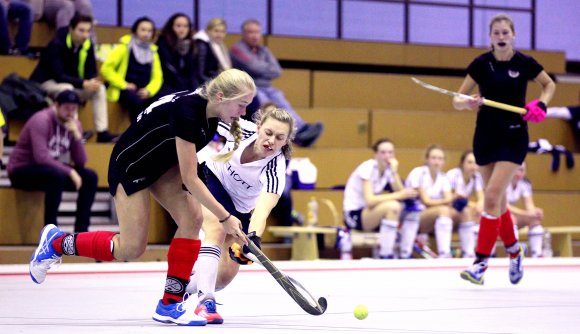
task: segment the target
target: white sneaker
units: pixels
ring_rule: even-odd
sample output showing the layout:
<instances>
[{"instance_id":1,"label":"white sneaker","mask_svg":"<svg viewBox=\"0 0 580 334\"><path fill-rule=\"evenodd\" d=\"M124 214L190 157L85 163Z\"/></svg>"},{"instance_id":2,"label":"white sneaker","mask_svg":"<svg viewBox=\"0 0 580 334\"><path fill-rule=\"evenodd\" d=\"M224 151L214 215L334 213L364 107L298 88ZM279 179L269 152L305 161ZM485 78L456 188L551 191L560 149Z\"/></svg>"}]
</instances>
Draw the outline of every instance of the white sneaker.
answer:
<instances>
[{"instance_id":1,"label":"white sneaker","mask_svg":"<svg viewBox=\"0 0 580 334\"><path fill-rule=\"evenodd\" d=\"M171 323L184 326L204 326L208 323L205 318L195 314L195 310L196 306L186 302L188 294L187 293L182 302L167 305L163 304L162 300L159 300L155 313L152 318L156 321L164 323Z\"/></svg>"},{"instance_id":2,"label":"white sneaker","mask_svg":"<svg viewBox=\"0 0 580 334\"><path fill-rule=\"evenodd\" d=\"M484 285L484 276L486 269L487 271L488 265L484 262L480 262L474 264L469 268L461 272L460 275L461 278L470 282L474 284L480 285Z\"/></svg>"},{"instance_id":3,"label":"white sneaker","mask_svg":"<svg viewBox=\"0 0 580 334\"><path fill-rule=\"evenodd\" d=\"M513 258L510 257L509 276L510 282L513 284L518 284L519 282L523 277L524 270L523 269L524 249L521 245L520 248L519 255Z\"/></svg>"}]
</instances>

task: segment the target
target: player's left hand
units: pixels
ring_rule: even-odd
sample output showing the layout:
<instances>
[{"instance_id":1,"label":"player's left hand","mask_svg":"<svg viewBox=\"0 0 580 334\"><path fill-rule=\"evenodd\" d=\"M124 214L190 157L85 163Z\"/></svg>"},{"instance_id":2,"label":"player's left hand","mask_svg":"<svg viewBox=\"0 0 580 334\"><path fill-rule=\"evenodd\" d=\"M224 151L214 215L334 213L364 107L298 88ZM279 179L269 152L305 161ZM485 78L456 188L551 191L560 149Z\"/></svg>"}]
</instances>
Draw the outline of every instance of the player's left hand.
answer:
<instances>
[{"instance_id":1,"label":"player's left hand","mask_svg":"<svg viewBox=\"0 0 580 334\"><path fill-rule=\"evenodd\" d=\"M254 263L244 255L250 253L250 248L246 245L241 246L241 245L237 243L233 243L229 249L229 255L232 260L241 265L248 265ZM261 238L255 234L257 232L252 232L248 234L248 238L259 248L261 249Z\"/></svg>"},{"instance_id":2,"label":"player's left hand","mask_svg":"<svg viewBox=\"0 0 580 334\"><path fill-rule=\"evenodd\" d=\"M537 99L536 99L526 104L525 108L527 112L523 117L523 119L529 122L538 123L543 121L546 117L547 109L545 104Z\"/></svg>"}]
</instances>

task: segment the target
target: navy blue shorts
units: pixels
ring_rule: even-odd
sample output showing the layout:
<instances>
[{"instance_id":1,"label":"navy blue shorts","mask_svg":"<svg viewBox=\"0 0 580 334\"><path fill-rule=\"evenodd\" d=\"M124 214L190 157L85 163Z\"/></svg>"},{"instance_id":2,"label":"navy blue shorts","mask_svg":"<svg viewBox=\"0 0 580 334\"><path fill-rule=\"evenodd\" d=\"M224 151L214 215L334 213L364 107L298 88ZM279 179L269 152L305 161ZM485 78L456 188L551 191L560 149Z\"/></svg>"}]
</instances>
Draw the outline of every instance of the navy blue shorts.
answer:
<instances>
[{"instance_id":1,"label":"navy blue shorts","mask_svg":"<svg viewBox=\"0 0 580 334\"><path fill-rule=\"evenodd\" d=\"M363 231L362 224L362 213L363 209L358 209L360 210L345 211L344 214L344 221L345 225L350 229Z\"/></svg>"},{"instance_id":2,"label":"navy blue shorts","mask_svg":"<svg viewBox=\"0 0 580 334\"><path fill-rule=\"evenodd\" d=\"M237 211L233 202L230 196L214 173L210 170L204 165L203 167L207 186L209 190L219 203L223 205L226 210L236 217L242 222L243 230L247 235L248 232L249 224L252 213L241 213Z\"/></svg>"}]
</instances>

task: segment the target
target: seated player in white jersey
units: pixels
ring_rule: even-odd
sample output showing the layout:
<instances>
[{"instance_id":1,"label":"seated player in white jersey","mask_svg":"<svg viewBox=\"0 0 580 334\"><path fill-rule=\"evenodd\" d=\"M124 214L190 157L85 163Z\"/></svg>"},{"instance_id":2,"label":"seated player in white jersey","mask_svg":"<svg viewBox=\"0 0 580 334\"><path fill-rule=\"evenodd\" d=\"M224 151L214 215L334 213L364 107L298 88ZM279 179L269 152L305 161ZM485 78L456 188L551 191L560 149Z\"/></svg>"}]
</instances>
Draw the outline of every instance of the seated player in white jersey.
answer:
<instances>
[{"instance_id":1,"label":"seated player in white jersey","mask_svg":"<svg viewBox=\"0 0 580 334\"><path fill-rule=\"evenodd\" d=\"M459 234L462 257L471 258L475 258L475 238L477 225L474 222L479 220L479 216L483 209L483 180L481 175L478 171L478 165L476 164L474 154L470 149L462 153L459 166L448 171L447 176L450 182L453 196L453 200L451 204L451 216L457 229Z\"/></svg>"},{"instance_id":2,"label":"seated player in white jersey","mask_svg":"<svg viewBox=\"0 0 580 334\"><path fill-rule=\"evenodd\" d=\"M398 221L402 206L400 201L410 198L415 198L417 194L416 190L404 188L398 173L398 162L395 157L394 145L391 140L384 138L378 140L372 147L375 154L374 158L367 160L360 164L350 176L345 188L343 205L345 225L350 229L365 231L374 231L379 230L379 256L385 259L394 258L394 247L397 235ZM351 245L342 243L340 247L342 251L350 251Z\"/></svg>"},{"instance_id":3,"label":"seated player in white jersey","mask_svg":"<svg viewBox=\"0 0 580 334\"><path fill-rule=\"evenodd\" d=\"M535 206L533 199L533 195L531 182L526 177L526 165L525 161L517 170L506 190L506 196L508 203L508 207L511 213L514 224L517 229L529 226L528 235L528 241L531 254L532 257L541 257L542 255L544 230L541 224L544 217L543 210ZM515 206L521 199L523 202L523 208Z\"/></svg>"},{"instance_id":4,"label":"seated player in white jersey","mask_svg":"<svg viewBox=\"0 0 580 334\"><path fill-rule=\"evenodd\" d=\"M445 155L443 149L438 145L431 145L427 148L425 156L426 164L413 169L405 181L405 187L415 189L420 193L418 199L407 201L402 217L401 238L400 246L401 258L407 258L411 257L414 242L418 231L420 239L425 242L429 233L434 232L438 250L438 257L444 258L451 257L451 240L453 224L451 217L450 205L452 200L451 186L446 174L442 171L445 161Z\"/></svg>"},{"instance_id":5,"label":"seated player in white jersey","mask_svg":"<svg viewBox=\"0 0 580 334\"><path fill-rule=\"evenodd\" d=\"M226 138L226 142L219 154L230 151L234 153L227 162L218 161L208 158L204 169L207 186L211 193L230 212L241 221L243 230L257 246L261 247L261 238L266 226L266 221L272 209L277 203L285 187L286 175L286 159L290 159L295 128L294 120L285 109L272 108L267 110L260 110L254 115L255 123L240 119L242 139L237 150L234 146L234 139L230 133L230 125L220 122L218 126L218 133ZM186 292L199 296L199 304L194 313L206 318L209 324L222 324L224 319L217 312L215 300L215 291L224 288L236 277L240 264L252 264L245 256L250 251L245 245L242 249L231 236L226 236L223 226L211 212L203 207L204 221L202 228L206 234Z\"/></svg>"}]
</instances>

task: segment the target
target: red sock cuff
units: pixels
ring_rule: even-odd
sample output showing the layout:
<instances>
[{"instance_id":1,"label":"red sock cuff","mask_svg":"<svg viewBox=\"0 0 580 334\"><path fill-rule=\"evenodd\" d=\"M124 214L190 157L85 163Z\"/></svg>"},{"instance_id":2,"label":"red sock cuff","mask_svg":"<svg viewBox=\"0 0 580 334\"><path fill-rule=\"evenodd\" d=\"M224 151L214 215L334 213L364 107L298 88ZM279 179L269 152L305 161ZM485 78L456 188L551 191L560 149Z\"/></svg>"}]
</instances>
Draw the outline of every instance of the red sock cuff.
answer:
<instances>
[{"instance_id":1,"label":"red sock cuff","mask_svg":"<svg viewBox=\"0 0 580 334\"><path fill-rule=\"evenodd\" d=\"M201 246L201 241L197 240L182 238L174 238L171 243L167 254L168 262L168 276L176 277L185 280L189 280L194 264L198 257Z\"/></svg>"},{"instance_id":2,"label":"red sock cuff","mask_svg":"<svg viewBox=\"0 0 580 334\"><path fill-rule=\"evenodd\" d=\"M500 218L490 218L483 216L480 219L480 225L476 250L477 253L486 256L490 256L494 245L497 239L499 232Z\"/></svg>"},{"instance_id":3,"label":"red sock cuff","mask_svg":"<svg viewBox=\"0 0 580 334\"><path fill-rule=\"evenodd\" d=\"M62 255L63 254L62 245L62 240L69 234L64 234L53 240L51 244L53 248L57 253Z\"/></svg>"},{"instance_id":4,"label":"red sock cuff","mask_svg":"<svg viewBox=\"0 0 580 334\"><path fill-rule=\"evenodd\" d=\"M505 246L508 247L516 243L517 242L517 238L515 234L514 228L514 224L511 215L511 213L508 208L505 213L501 215L500 220L501 221L500 228L500 236Z\"/></svg>"},{"instance_id":5,"label":"red sock cuff","mask_svg":"<svg viewBox=\"0 0 580 334\"><path fill-rule=\"evenodd\" d=\"M166 285L162 300L164 304L174 303L182 300L185 293L185 288L190 277L194 264L198 257L201 246L201 241L197 240L182 238L174 238L171 243L167 255L168 261L168 265ZM181 287L178 291L174 288L177 282Z\"/></svg>"},{"instance_id":6,"label":"red sock cuff","mask_svg":"<svg viewBox=\"0 0 580 334\"><path fill-rule=\"evenodd\" d=\"M116 232L102 231L95 232L86 232L77 234L76 239L76 255L93 258L99 261L111 261L115 260L112 251L111 242L113 238L117 233Z\"/></svg>"}]
</instances>

